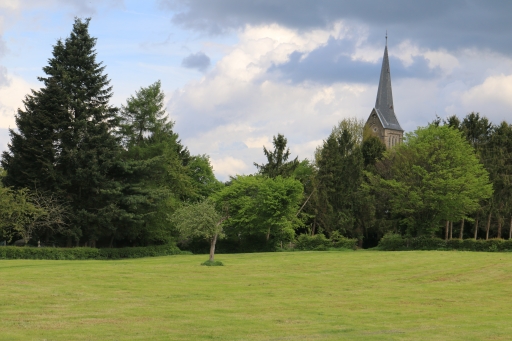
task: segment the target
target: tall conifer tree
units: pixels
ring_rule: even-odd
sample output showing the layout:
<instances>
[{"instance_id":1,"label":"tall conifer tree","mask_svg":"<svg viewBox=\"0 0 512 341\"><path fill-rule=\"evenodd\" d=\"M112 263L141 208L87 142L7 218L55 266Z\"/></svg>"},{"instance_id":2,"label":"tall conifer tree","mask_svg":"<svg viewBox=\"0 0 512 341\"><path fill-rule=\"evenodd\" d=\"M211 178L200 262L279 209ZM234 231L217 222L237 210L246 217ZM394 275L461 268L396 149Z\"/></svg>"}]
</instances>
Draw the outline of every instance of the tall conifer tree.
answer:
<instances>
[{"instance_id":1,"label":"tall conifer tree","mask_svg":"<svg viewBox=\"0 0 512 341\"><path fill-rule=\"evenodd\" d=\"M118 109L108 104L113 92L101 61L97 63L95 49L96 39L90 36L88 30L90 19L75 19L71 34L65 41L59 40L53 48L53 55L48 65L42 69L47 76L38 78L44 83L44 89L26 99L26 110L18 115L19 136L14 134L9 153L3 155L2 163L8 173L6 182L9 183L19 167L30 163L38 152L36 148L27 146L30 139L25 136L23 130L31 130L31 136L44 135L45 143L40 145L39 152L46 155L45 163L50 170L45 176L55 181L51 187L58 188L62 196L69 201L74 213L71 218L71 223L77 228L75 236L77 240L82 235L85 240L95 240L103 236L114 236L117 224L122 214L117 204L120 194L120 187L114 176L121 144L112 132L119 125ZM15 184L19 187L33 187L34 179L28 176L17 178ZM58 100L55 108L51 108L51 99L45 104L41 99L45 93L55 94ZM39 126L31 123L35 116L42 117L43 113L47 114L48 123L44 123L41 117ZM32 167L42 170L46 169L41 163ZM37 179L39 183L43 183L43 179Z\"/></svg>"},{"instance_id":2,"label":"tall conifer tree","mask_svg":"<svg viewBox=\"0 0 512 341\"><path fill-rule=\"evenodd\" d=\"M17 188L29 188L33 190L59 192L61 188L60 179L58 172L60 157L62 153L62 142L69 119L67 108L67 97L54 79L49 79L47 87L43 87L40 91L33 91L31 95L27 95L24 101L25 110L19 109L16 117L17 131L10 129L11 140L9 147L9 152L4 152L2 156L2 167L9 171L3 179L5 185Z\"/></svg>"}]
</instances>

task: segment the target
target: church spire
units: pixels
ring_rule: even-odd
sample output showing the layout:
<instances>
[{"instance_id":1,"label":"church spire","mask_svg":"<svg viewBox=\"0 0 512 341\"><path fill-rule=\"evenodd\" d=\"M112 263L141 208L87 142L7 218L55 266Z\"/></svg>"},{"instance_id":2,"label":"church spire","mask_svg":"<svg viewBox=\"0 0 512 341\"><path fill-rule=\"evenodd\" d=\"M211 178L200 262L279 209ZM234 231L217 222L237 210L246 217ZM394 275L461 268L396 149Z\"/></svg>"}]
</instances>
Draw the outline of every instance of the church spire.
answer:
<instances>
[{"instance_id":1,"label":"church spire","mask_svg":"<svg viewBox=\"0 0 512 341\"><path fill-rule=\"evenodd\" d=\"M379 115L385 129L391 129L403 131L395 115L394 109L392 92L390 71L387 44L387 30L386 32L386 44L383 58L380 78L376 101L375 108Z\"/></svg>"}]
</instances>

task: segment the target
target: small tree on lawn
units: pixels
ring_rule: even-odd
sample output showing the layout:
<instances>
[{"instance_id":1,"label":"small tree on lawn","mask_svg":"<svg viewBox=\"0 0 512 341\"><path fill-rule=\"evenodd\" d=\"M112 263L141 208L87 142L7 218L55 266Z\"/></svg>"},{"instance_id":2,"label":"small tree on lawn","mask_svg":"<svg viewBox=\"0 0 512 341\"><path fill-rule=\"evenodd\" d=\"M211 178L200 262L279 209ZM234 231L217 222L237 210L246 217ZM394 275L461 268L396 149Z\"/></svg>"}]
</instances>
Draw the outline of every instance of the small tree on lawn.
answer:
<instances>
[{"instance_id":1,"label":"small tree on lawn","mask_svg":"<svg viewBox=\"0 0 512 341\"><path fill-rule=\"evenodd\" d=\"M215 207L214 203L209 200L205 200L201 202L193 204L187 204L176 210L171 219L180 233L181 237L186 239L188 238L197 237L205 239L210 242L210 250L209 261L213 263L214 259L215 247L217 239L223 237L223 231L222 224L226 218L219 214Z\"/></svg>"}]
</instances>

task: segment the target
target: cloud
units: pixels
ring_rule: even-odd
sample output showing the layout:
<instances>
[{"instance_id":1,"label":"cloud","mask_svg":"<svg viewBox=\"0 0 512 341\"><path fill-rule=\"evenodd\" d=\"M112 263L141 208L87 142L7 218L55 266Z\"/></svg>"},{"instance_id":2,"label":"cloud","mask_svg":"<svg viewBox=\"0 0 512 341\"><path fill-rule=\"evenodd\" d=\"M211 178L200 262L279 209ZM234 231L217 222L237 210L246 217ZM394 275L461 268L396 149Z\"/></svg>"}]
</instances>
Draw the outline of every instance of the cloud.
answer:
<instances>
[{"instance_id":1,"label":"cloud","mask_svg":"<svg viewBox=\"0 0 512 341\"><path fill-rule=\"evenodd\" d=\"M245 162L239 159L236 159L230 156L219 159L213 159L211 160L214 171L217 176L223 179L227 180L229 175L233 175L242 174L248 170L249 168Z\"/></svg>"},{"instance_id":2,"label":"cloud","mask_svg":"<svg viewBox=\"0 0 512 341\"><path fill-rule=\"evenodd\" d=\"M182 66L186 68L195 69L201 72L205 72L208 67L210 66L211 62L210 58L204 53L202 52L196 52L198 53L193 53L186 57L182 60Z\"/></svg>"},{"instance_id":3,"label":"cloud","mask_svg":"<svg viewBox=\"0 0 512 341\"><path fill-rule=\"evenodd\" d=\"M16 76L11 76L9 80L9 84L0 88L0 128L16 128L15 119L16 110L23 107L22 101L25 97L25 95L30 93L31 88L35 89L39 87L34 84L29 84L20 77Z\"/></svg>"},{"instance_id":4,"label":"cloud","mask_svg":"<svg viewBox=\"0 0 512 341\"><path fill-rule=\"evenodd\" d=\"M479 112L491 119L496 124L504 118L509 117L512 110L512 75L500 75L487 77L484 82L469 89L461 94L461 106L466 109L466 113L472 111Z\"/></svg>"},{"instance_id":5,"label":"cloud","mask_svg":"<svg viewBox=\"0 0 512 341\"><path fill-rule=\"evenodd\" d=\"M282 133L287 137L293 157L312 158L315 150L328 135L332 127L342 119L352 117L366 119L374 105L381 65L384 44L376 47L367 40L363 29L341 22L326 30L300 31L277 25L249 26L238 33L238 43L199 80L191 82L170 94L168 106L172 119L176 121L176 129L192 153L207 153L215 160L224 160L221 174L216 169L216 175L222 179L239 172L254 172L253 162L265 163L262 146L271 147L272 136ZM472 87L483 83L486 71L494 73L508 68L512 71L512 62L499 54L479 53L469 50L455 55L449 51L423 48L409 41L404 41L389 50L392 71L394 101L399 122L407 132L434 120L436 113L442 117L453 111L460 116L467 114L462 95ZM229 168L227 160L241 160L246 167ZM481 61L491 64L492 69Z\"/></svg>"},{"instance_id":6,"label":"cloud","mask_svg":"<svg viewBox=\"0 0 512 341\"><path fill-rule=\"evenodd\" d=\"M8 144L10 141L10 139L9 130L4 128L0 128L0 151L7 151L8 149Z\"/></svg>"},{"instance_id":7,"label":"cloud","mask_svg":"<svg viewBox=\"0 0 512 341\"><path fill-rule=\"evenodd\" d=\"M90 0L86 1L80 0L3 0L0 5L0 9L5 9L13 11L18 11L37 8L43 8L47 9L50 7L66 7L72 10L75 15L92 15L97 13L97 7L115 7L119 8L124 6L124 0Z\"/></svg>"},{"instance_id":8,"label":"cloud","mask_svg":"<svg viewBox=\"0 0 512 341\"><path fill-rule=\"evenodd\" d=\"M7 73L7 69L3 66L0 65L0 88L2 87L9 86L10 84L10 80Z\"/></svg>"},{"instance_id":9,"label":"cloud","mask_svg":"<svg viewBox=\"0 0 512 341\"><path fill-rule=\"evenodd\" d=\"M330 36L343 36L343 25L331 30L319 30L302 33L275 25L256 27L250 27L239 34L239 42L230 52L217 62L214 68L197 81L191 82L169 96L168 108L172 119L176 121L176 129L192 153L208 153L217 164L215 171L219 178L226 179L227 174L233 175L237 172L255 172L253 162L265 163L262 146L271 147L272 136L282 132L288 139L291 152L295 157L300 150L300 158L312 157L317 142L327 137L332 127L343 117L357 116L361 118L368 116L374 101L377 85L367 85L342 83L330 84L305 81L298 85L276 78L268 77L268 70L272 65L287 63L293 50L307 54L328 42ZM241 160L245 166L233 163L232 159ZM238 165L238 168L230 168L226 165ZM374 78L378 79L378 71Z\"/></svg>"},{"instance_id":10,"label":"cloud","mask_svg":"<svg viewBox=\"0 0 512 341\"><path fill-rule=\"evenodd\" d=\"M352 57L355 51L355 45L351 41L344 39L337 39L331 38L326 44L308 53L293 52L290 56L290 60L285 63L274 65L267 71L271 74L276 74L281 78L297 83L308 81L313 81L328 84L339 82L369 83L374 84L378 81L380 75L381 63L358 60ZM439 75L441 70L435 65L432 69L429 62L424 56L418 55L413 56L408 56L409 62L405 63L396 57L390 55L390 62L391 72L393 79L404 78L431 78Z\"/></svg>"},{"instance_id":11,"label":"cloud","mask_svg":"<svg viewBox=\"0 0 512 341\"><path fill-rule=\"evenodd\" d=\"M392 41L412 40L423 46L435 49L444 48L450 50L471 47L486 48L506 53L512 51L512 47L508 42L512 24L508 17L512 10L512 2L499 0L424 0L411 2L410 0L390 0L382 2L371 0L348 1L330 0L279 0L242 1L236 0L160 0L160 7L173 12L173 22L190 29L216 34L221 34L250 25L254 26L275 24L299 30L324 29L341 20L345 20L366 24L370 29L370 41L381 41L385 30L389 29Z\"/></svg>"}]
</instances>

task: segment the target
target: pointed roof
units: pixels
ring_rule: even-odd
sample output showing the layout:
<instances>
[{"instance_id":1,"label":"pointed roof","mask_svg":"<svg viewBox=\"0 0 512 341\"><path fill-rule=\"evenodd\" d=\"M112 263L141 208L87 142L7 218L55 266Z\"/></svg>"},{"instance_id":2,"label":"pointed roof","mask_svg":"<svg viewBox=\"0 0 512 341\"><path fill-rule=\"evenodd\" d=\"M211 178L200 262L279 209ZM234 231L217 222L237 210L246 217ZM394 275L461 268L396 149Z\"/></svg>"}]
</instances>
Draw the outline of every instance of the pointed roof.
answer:
<instances>
[{"instance_id":1,"label":"pointed roof","mask_svg":"<svg viewBox=\"0 0 512 341\"><path fill-rule=\"evenodd\" d=\"M392 92L390 71L387 44L387 34L386 36L386 41L379 84L376 102L374 110L375 109L384 128L385 129L390 129L403 131L395 115L393 101Z\"/></svg>"}]
</instances>

